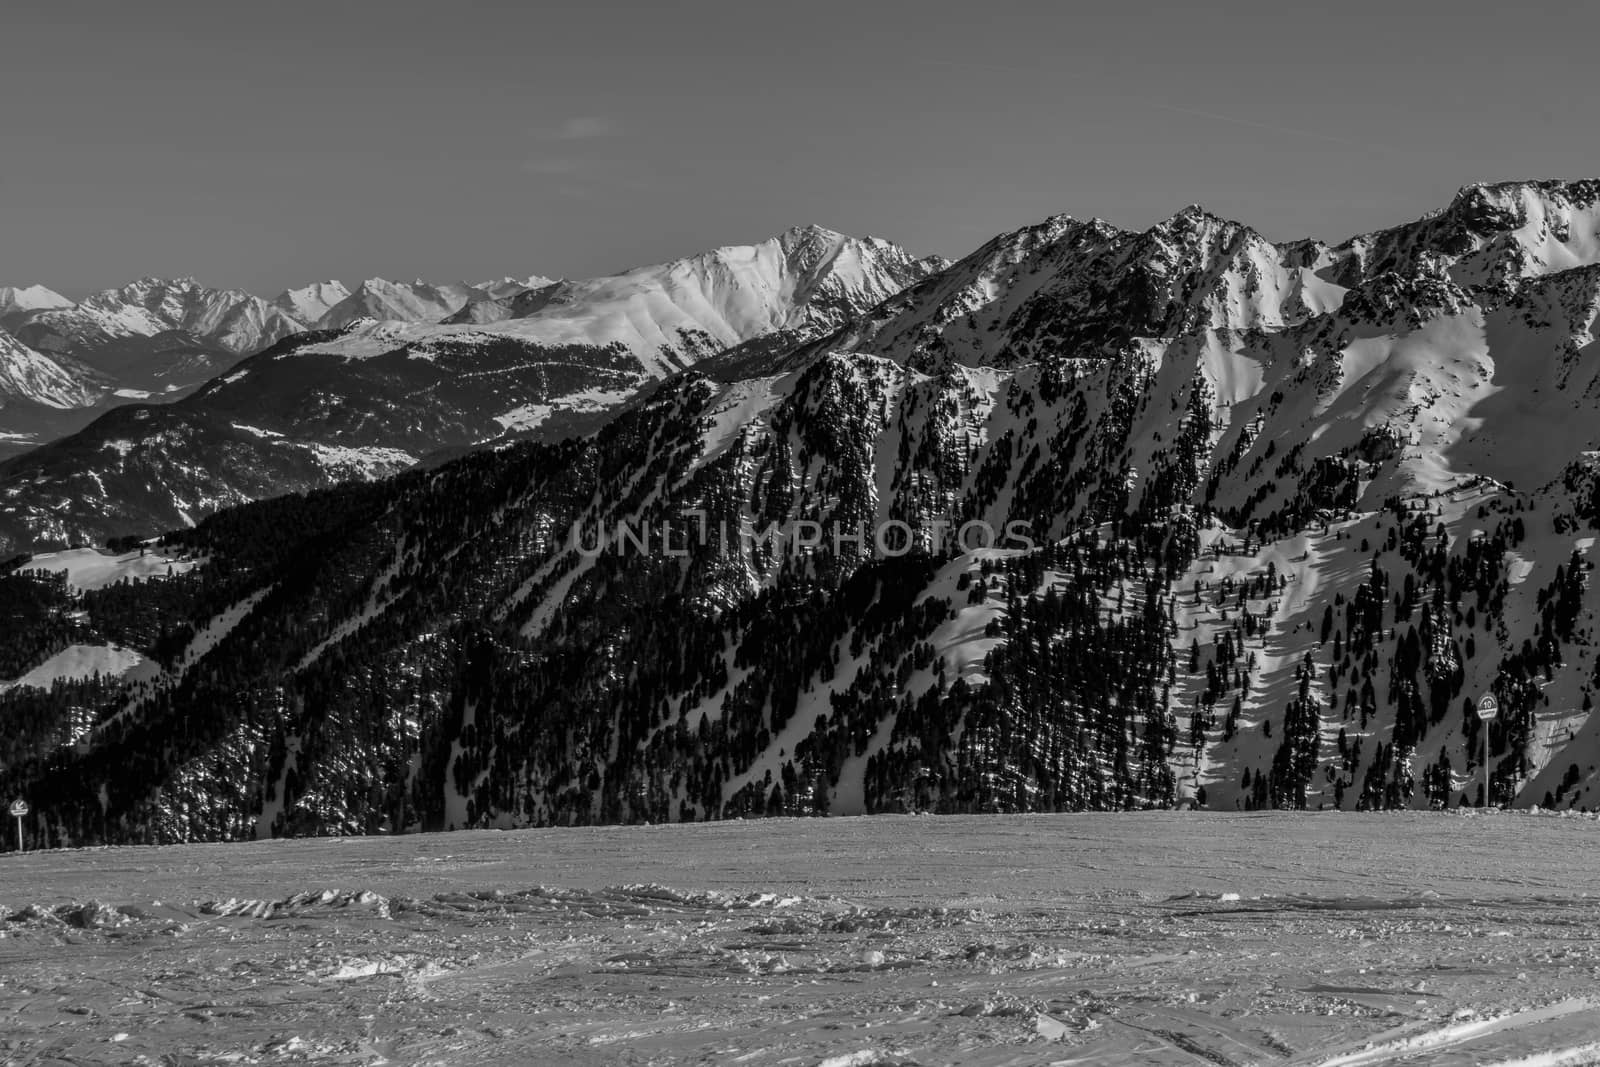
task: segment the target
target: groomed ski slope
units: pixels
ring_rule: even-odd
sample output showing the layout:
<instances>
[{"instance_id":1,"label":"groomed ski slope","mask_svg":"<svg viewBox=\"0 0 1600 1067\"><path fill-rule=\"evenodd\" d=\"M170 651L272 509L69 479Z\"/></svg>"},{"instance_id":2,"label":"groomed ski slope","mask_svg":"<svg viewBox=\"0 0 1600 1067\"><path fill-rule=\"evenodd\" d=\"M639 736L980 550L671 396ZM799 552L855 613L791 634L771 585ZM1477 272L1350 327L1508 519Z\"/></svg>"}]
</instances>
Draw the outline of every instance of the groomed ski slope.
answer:
<instances>
[{"instance_id":1,"label":"groomed ski slope","mask_svg":"<svg viewBox=\"0 0 1600 1067\"><path fill-rule=\"evenodd\" d=\"M906 1065L910 1064L1285 1065L1332 1067L1447 1064L1552 1067L1600 1062L1599 823L1576 815L1134 814L841 818L308 840L0 855L0 1062L202 1062Z\"/></svg>"}]
</instances>

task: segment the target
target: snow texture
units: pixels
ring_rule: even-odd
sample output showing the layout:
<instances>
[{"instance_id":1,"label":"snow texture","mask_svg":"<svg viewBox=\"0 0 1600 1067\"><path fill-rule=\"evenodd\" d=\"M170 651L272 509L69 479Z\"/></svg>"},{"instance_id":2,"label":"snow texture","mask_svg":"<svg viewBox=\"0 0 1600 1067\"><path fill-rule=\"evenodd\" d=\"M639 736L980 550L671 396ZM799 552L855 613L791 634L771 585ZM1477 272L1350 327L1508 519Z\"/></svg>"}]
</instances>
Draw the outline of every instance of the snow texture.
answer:
<instances>
[{"instance_id":1,"label":"snow texture","mask_svg":"<svg viewBox=\"0 0 1600 1067\"><path fill-rule=\"evenodd\" d=\"M0 856L0 1055L12 1062L518 1062L860 1065L959 1064L1231 1065L1583 1065L1600 1059L1600 949L1585 933L1600 917L1592 888L1600 871L1593 818L1516 815L1169 814L789 820L87 850Z\"/></svg>"}]
</instances>

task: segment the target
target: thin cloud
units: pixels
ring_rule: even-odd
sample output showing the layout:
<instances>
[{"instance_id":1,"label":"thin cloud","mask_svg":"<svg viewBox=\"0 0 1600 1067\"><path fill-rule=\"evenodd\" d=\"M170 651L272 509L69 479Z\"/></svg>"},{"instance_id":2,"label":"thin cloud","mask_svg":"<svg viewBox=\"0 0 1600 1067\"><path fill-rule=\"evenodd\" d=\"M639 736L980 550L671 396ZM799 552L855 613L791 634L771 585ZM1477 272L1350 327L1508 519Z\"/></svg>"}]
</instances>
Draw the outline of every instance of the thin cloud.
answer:
<instances>
[{"instance_id":1,"label":"thin cloud","mask_svg":"<svg viewBox=\"0 0 1600 1067\"><path fill-rule=\"evenodd\" d=\"M573 116L562 120L558 126L534 134L534 139L547 145L556 154L525 159L520 166L524 172L544 178L565 179L567 185L560 191L565 195L586 195L586 186L607 184L601 176L602 168L580 148L557 148L552 142L570 142L587 141L618 136L621 131L621 125L609 118L598 116Z\"/></svg>"},{"instance_id":2,"label":"thin cloud","mask_svg":"<svg viewBox=\"0 0 1600 1067\"><path fill-rule=\"evenodd\" d=\"M577 116L568 118L563 121L556 134L558 140L584 140L617 136L620 132L620 126L612 119L596 116Z\"/></svg>"}]
</instances>

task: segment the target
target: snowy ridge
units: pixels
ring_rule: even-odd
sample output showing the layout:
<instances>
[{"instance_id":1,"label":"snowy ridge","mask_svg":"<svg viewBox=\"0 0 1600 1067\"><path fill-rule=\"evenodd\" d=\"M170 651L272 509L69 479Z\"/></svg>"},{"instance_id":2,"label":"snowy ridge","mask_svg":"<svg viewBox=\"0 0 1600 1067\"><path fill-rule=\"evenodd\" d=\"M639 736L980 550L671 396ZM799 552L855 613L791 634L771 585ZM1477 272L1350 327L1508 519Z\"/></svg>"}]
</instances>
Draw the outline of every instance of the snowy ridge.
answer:
<instances>
[{"instance_id":1,"label":"snowy ridge","mask_svg":"<svg viewBox=\"0 0 1600 1067\"><path fill-rule=\"evenodd\" d=\"M299 323L309 326L318 323L332 308L352 295L348 288L338 280L320 281L302 287L287 289L272 301L273 306Z\"/></svg>"},{"instance_id":2,"label":"snowy ridge","mask_svg":"<svg viewBox=\"0 0 1600 1067\"><path fill-rule=\"evenodd\" d=\"M1335 270L1358 270L1370 275L1405 268L1427 252L1443 253L1455 282L1474 291L1509 293L1523 280L1600 262L1600 181L1588 179L1579 181L1532 181L1476 184L1463 187L1449 206L1415 223L1357 237L1334 250Z\"/></svg>"},{"instance_id":3,"label":"snowy ridge","mask_svg":"<svg viewBox=\"0 0 1600 1067\"><path fill-rule=\"evenodd\" d=\"M210 289L190 278L171 280L147 277L118 288L103 290L72 306L35 311L22 319L15 327L18 336L43 352L76 354L94 351L129 339L146 338L176 330L192 334L237 354L257 350L304 328L300 324L261 299L241 291Z\"/></svg>"},{"instance_id":4,"label":"snowy ridge","mask_svg":"<svg viewBox=\"0 0 1600 1067\"><path fill-rule=\"evenodd\" d=\"M0 286L0 315L6 315L22 312L69 307L73 302L60 294L41 285L36 284L28 286Z\"/></svg>"},{"instance_id":5,"label":"snowy ridge","mask_svg":"<svg viewBox=\"0 0 1600 1067\"><path fill-rule=\"evenodd\" d=\"M556 283L497 300L498 311L473 311L474 322L440 325L429 321L459 310L465 301L436 315L389 314L369 306L364 313L383 321L301 349L305 353L367 358L403 347L422 349L441 342L468 344L500 336L547 345L623 346L652 377L671 373L717 351L778 331L831 329L856 310L870 306L921 276L921 267L908 254L883 240L850 238L818 227L796 228L757 245L724 247L688 258L589 281ZM345 312L336 310L320 326L346 325Z\"/></svg>"},{"instance_id":6,"label":"snowy ridge","mask_svg":"<svg viewBox=\"0 0 1600 1067\"><path fill-rule=\"evenodd\" d=\"M23 344L4 330L0 330L0 408L8 400L29 400L55 409L65 409L91 406L104 394L104 390L88 376L69 369L61 363Z\"/></svg>"},{"instance_id":7,"label":"snowy ridge","mask_svg":"<svg viewBox=\"0 0 1600 1067\"><path fill-rule=\"evenodd\" d=\"M442 286L371 279L327 309L304 340L290 337L229 369L165 410L141 413L138 427L103 419L55 452L46 447L0 477L0 537L19 545L106 537L107 527L155 530L193 521L222 504L356 478L380 477L430 457L529 438L558 438L589 432L659 379L739 344L781 351L826 332L922 276L932 265L886 242L806 226L753 246L732 246L599 280L551 282L539 277ZM186 312L194 287L147 280L93 302L102 316L119 304L118 328L146 330L179 322L197 331L213 325ZM285 293L269 311L287 322L293 309L307 316L343 290L330 281ZM158 375L186 352L170 331L141 341L178 346L138 387L142 399L173 382ZM227 427L245 426L256 441L240 448ZM312 464L290 460L290 443L311 451ZM120 371L127 363L119 351L95 359Z\"/></svg>"},{"instance_id":8,"label":"snowy ridge","mask_svg":"<svg viewBox=\"0 0 1600 1067\"><path fill-rule=\"evenodd\" d=\"M434 322L452 314L466 304L472 293L470 287L463 285L437 287L419 280L413 283L393 282L380 278L372 278L363 282L352 292L333 304L311 324L320 329L338 329L364 318L386 321L411 322Z\"/></svg>"},{"instance_id":9,"label":"snowy ridge","mask_svg":"<svg viewBox=\"0 0 1600 1067\"><path fill-rule=\"evenodd\" d=\"M530 290L540 289L555 284L556 280L538 275L529 275L521 279L508 276L496 280L473 283L473 287L492 299L498 300L517 295Z\"/></svg>"}]
</instances>

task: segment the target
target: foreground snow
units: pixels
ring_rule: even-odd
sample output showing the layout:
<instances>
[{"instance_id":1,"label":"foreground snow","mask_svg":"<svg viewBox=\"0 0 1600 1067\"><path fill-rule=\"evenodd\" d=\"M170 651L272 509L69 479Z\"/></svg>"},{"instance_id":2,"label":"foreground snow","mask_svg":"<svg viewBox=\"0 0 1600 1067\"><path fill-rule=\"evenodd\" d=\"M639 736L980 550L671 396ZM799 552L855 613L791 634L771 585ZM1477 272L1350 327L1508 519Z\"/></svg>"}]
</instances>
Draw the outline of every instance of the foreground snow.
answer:
<instances>
[{"instance_id":1,"label":"foreground snow","mask_svg":"<svg viewBox=\"0 0 1600 1067\"><path fill-rule=\"evenodd\" d=\"M92 850L0 856L0 1062L664 1063L927 1064L1578 1064L1600 1062L1600 948L1594 940L1600 825L1581 817L1354 815L1328 813L830 819Z\"/></svg>"}]
</instances>

